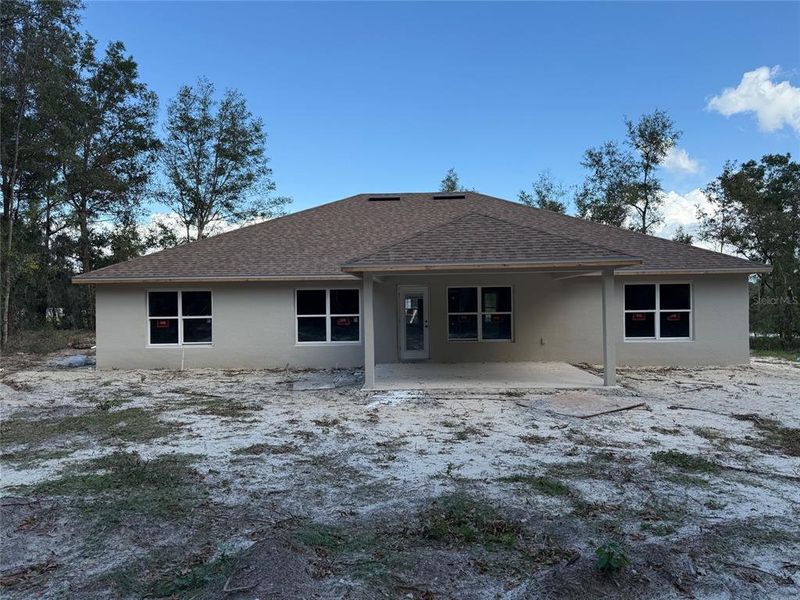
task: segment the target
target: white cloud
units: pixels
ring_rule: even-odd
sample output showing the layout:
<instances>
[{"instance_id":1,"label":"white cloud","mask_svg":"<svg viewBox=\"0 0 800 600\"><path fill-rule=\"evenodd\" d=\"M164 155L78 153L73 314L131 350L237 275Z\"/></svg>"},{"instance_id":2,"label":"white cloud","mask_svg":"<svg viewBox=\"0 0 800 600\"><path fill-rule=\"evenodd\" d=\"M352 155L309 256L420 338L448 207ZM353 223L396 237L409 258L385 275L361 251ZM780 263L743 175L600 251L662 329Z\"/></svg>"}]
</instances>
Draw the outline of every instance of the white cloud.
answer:
<instances>
[{"instance_id":1,"label":"white cloud","mask_svg":"<svg viewBox=\"0 0 800 600\"><path fill-rule=\"evenodd\" d=\"M690 157L686 150L674 146L669 150L661 165L666 169L670 171L687 174L694 174L699 172L700 168L698 161Z\"/></svg>"},{"instance_id":2,"label":"white cloud","mask_svg":"<svg viewBox=\"0 0 800 600\"><path fill-rule=\"evenodd\" d=\"M735 114L747 112L755 113L760 129L767 132L775 131L788 125L800 134L800 88L794 86L787 80L776 83L772 80L780 74L778 66L771 68L764 66L744 74L737 88L727 88L720 94L711 98L708 103L707 108L718 112L727 117Z\"/></svg>"},{"instance_id":3,"label":"white cloud","mask_svg":"<svg viewBox=\"0 0 800 600\"><path fill-rule=\"evenodd\" d=\"M675 191L669 191L664 194L664 200L661 210L663 221L659 230L654 233L660 237L671 239L679 227L683 228L685 232L695 236L694 245L707 248L713 249L712 245L698 240L699 222L697 217L698 207L708 211L711 206L703 190L696 188L685 194L681 194Z\"/></svg>"}]
</instances>

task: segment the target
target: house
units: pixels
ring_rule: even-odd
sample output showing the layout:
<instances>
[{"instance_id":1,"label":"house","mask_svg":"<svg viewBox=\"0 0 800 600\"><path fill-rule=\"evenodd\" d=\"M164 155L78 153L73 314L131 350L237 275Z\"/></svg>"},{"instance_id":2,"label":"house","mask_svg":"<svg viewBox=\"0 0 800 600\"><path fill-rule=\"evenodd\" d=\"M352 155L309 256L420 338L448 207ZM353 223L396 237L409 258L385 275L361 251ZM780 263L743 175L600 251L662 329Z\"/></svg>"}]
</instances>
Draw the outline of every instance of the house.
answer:
<instances>
[{"instance_id":1,"label":"house","mask_svg":"<svg viewBox=\"0 0 800 600\"><path fill-rule=\"evenodd\" d=\"M375 386L375 364L423 361L453 363L540 361L605 364L605 384L615 383L615 365L724 365L748 362L748 277L770 267L727 255L539 209L477 193L362 194L79 275L74 283L96 285L97 368L277 368L286 366L320 368L365 366L365 388Z\"/></svg>"}]
</instances>

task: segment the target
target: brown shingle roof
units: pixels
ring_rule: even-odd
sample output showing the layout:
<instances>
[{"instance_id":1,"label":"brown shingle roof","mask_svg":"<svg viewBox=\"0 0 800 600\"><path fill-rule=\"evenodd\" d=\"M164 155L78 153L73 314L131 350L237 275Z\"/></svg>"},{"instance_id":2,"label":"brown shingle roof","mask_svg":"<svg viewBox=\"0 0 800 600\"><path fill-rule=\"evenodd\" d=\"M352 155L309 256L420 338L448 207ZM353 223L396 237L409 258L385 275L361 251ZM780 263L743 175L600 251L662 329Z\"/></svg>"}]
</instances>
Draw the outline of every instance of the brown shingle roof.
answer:
<instances>
[{"instance_id":1,"label":"brown shingle roof","mask_svg":"<svg viewBox=\"0 0 800 600\"><path fill-rule=\"evenodd\" d=\"M481 235L475 225L484 216L532 231L530 241L517 229L508 245L482 237L470 256L492 260L489 250L480 251L483 244L492 243L492 253L515 254L515 245L522 244L529 254L539 251L553 258L553 248L559 248L566 258L592 250L600 255L638 257L642 264L621 268L619 272L756 272L766 267L757 263L663 239L530 207L468 191L462 198L434 199L432 193L384 194L400 200L370 201L376 195L362 194L93 271L75 278L76 283L96 283L122 281L293 279L346 276L341 266L383 251L428 231L425 247L429 258L437 256L431 233L448 224L443 230L455 238L454 245L470 245L466 235ZM469 215L470 231L451 224ZM440 232L439 243L447 243Z\"/></svg>"},{"instance_id":2,"label":"brown shingle roof","mask_svg":"<svg viewBox=\"0 0 800 600\"><path fill-rule=\"evenodd\" d=\"M475 265L578 265L613 264L617 266L640 264L639 259L592 244L567 238L530 227L517 225L482 213L472 212L446 223L413 235L399 242L384 247L369 255L347 263L341 267L347 271L378 270L383 267L388 268Z\"/></svg>"}]
</instances>

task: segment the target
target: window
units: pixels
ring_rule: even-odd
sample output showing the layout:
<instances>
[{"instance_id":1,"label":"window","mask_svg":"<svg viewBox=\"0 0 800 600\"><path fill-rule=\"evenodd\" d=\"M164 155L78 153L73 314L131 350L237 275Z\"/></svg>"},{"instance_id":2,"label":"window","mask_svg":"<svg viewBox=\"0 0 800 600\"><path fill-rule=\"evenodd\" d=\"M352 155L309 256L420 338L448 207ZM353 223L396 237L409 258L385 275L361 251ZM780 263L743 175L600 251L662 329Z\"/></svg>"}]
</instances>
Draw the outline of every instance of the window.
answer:
<instances>
[{"instance_id":1,"label":"window","mask_svg":"<svg viewBox=\"0 0 800 600\"><path fill-rule=\"evenodd\" d=\"M672 283L668 284L625 284L624 289L624 322L626 339L691 339L691 288L689 283Z\"/></svg>"},{"instance_id":2,"label":"window","mask_svg":"<svg viewBox=\"0 0 800 600\"><path fill-rule=\"evenodd\" d=\"M455 341L463 340L478 341L510 341L512 337L512 292L509 286L477 287L448 287L448 340Z\"/></svg>"},{"instance_id":3,"label":"window","mask_svg":"<svg viewBox=\"0 0 800 600\"><path fill-rule=\"evenodd\" d=\"M149 341L150 345L208 345L212 343L212 300L210 291L156 291L148 293L148 319Z\"/></svg>"},{"instance_id":4,"label":"window","mask_svg":"<svg viewBox=\"0 0 800 600\"><path fill-rule=\"evenodd\" d=\"M296 289L296 303L297 343L325 343L360 342L360 302L358 289Z\"/></svg>"}]
</instances>

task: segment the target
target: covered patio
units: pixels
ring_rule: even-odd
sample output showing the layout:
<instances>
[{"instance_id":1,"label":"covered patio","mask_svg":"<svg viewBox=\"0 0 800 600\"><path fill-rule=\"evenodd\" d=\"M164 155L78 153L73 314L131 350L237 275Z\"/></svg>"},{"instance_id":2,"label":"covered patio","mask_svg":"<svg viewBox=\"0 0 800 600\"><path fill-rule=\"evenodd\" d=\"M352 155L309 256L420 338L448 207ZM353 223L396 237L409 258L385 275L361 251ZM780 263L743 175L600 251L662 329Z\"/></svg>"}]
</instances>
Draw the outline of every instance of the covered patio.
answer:
<instances>
[{"instance_id":1,"label":"covered patio","mask_svg":"<svg viewBox=\"0 0 800 600\"><path fill-rule=\"evenodd\" d=\"M482 390L505 389L574 389L595 388L604 386L603 379L576 367L563 362L507 362L485 363L425 363L384 363L375 365L375 382L372 389L378 390L425 389L477 389Z\"/></svg>"},{"instance_id":2,"label":"covered patio","mask_svg":"<svg viewBox=\"0 0 800 600\"><path fill-rule=\"evenodd\" d=\"M616 384L616 346L622 321L615 286L615 269L641 264L639 257L615 253L605 247L475 213L470 213L341 266L343 271L362 279L365 389L456 387L579 387ZM604 369L603 381L567 363L599 362L601 350ZM584 282L573 285L574 277Z\"/></svg>"}]
</instances>

